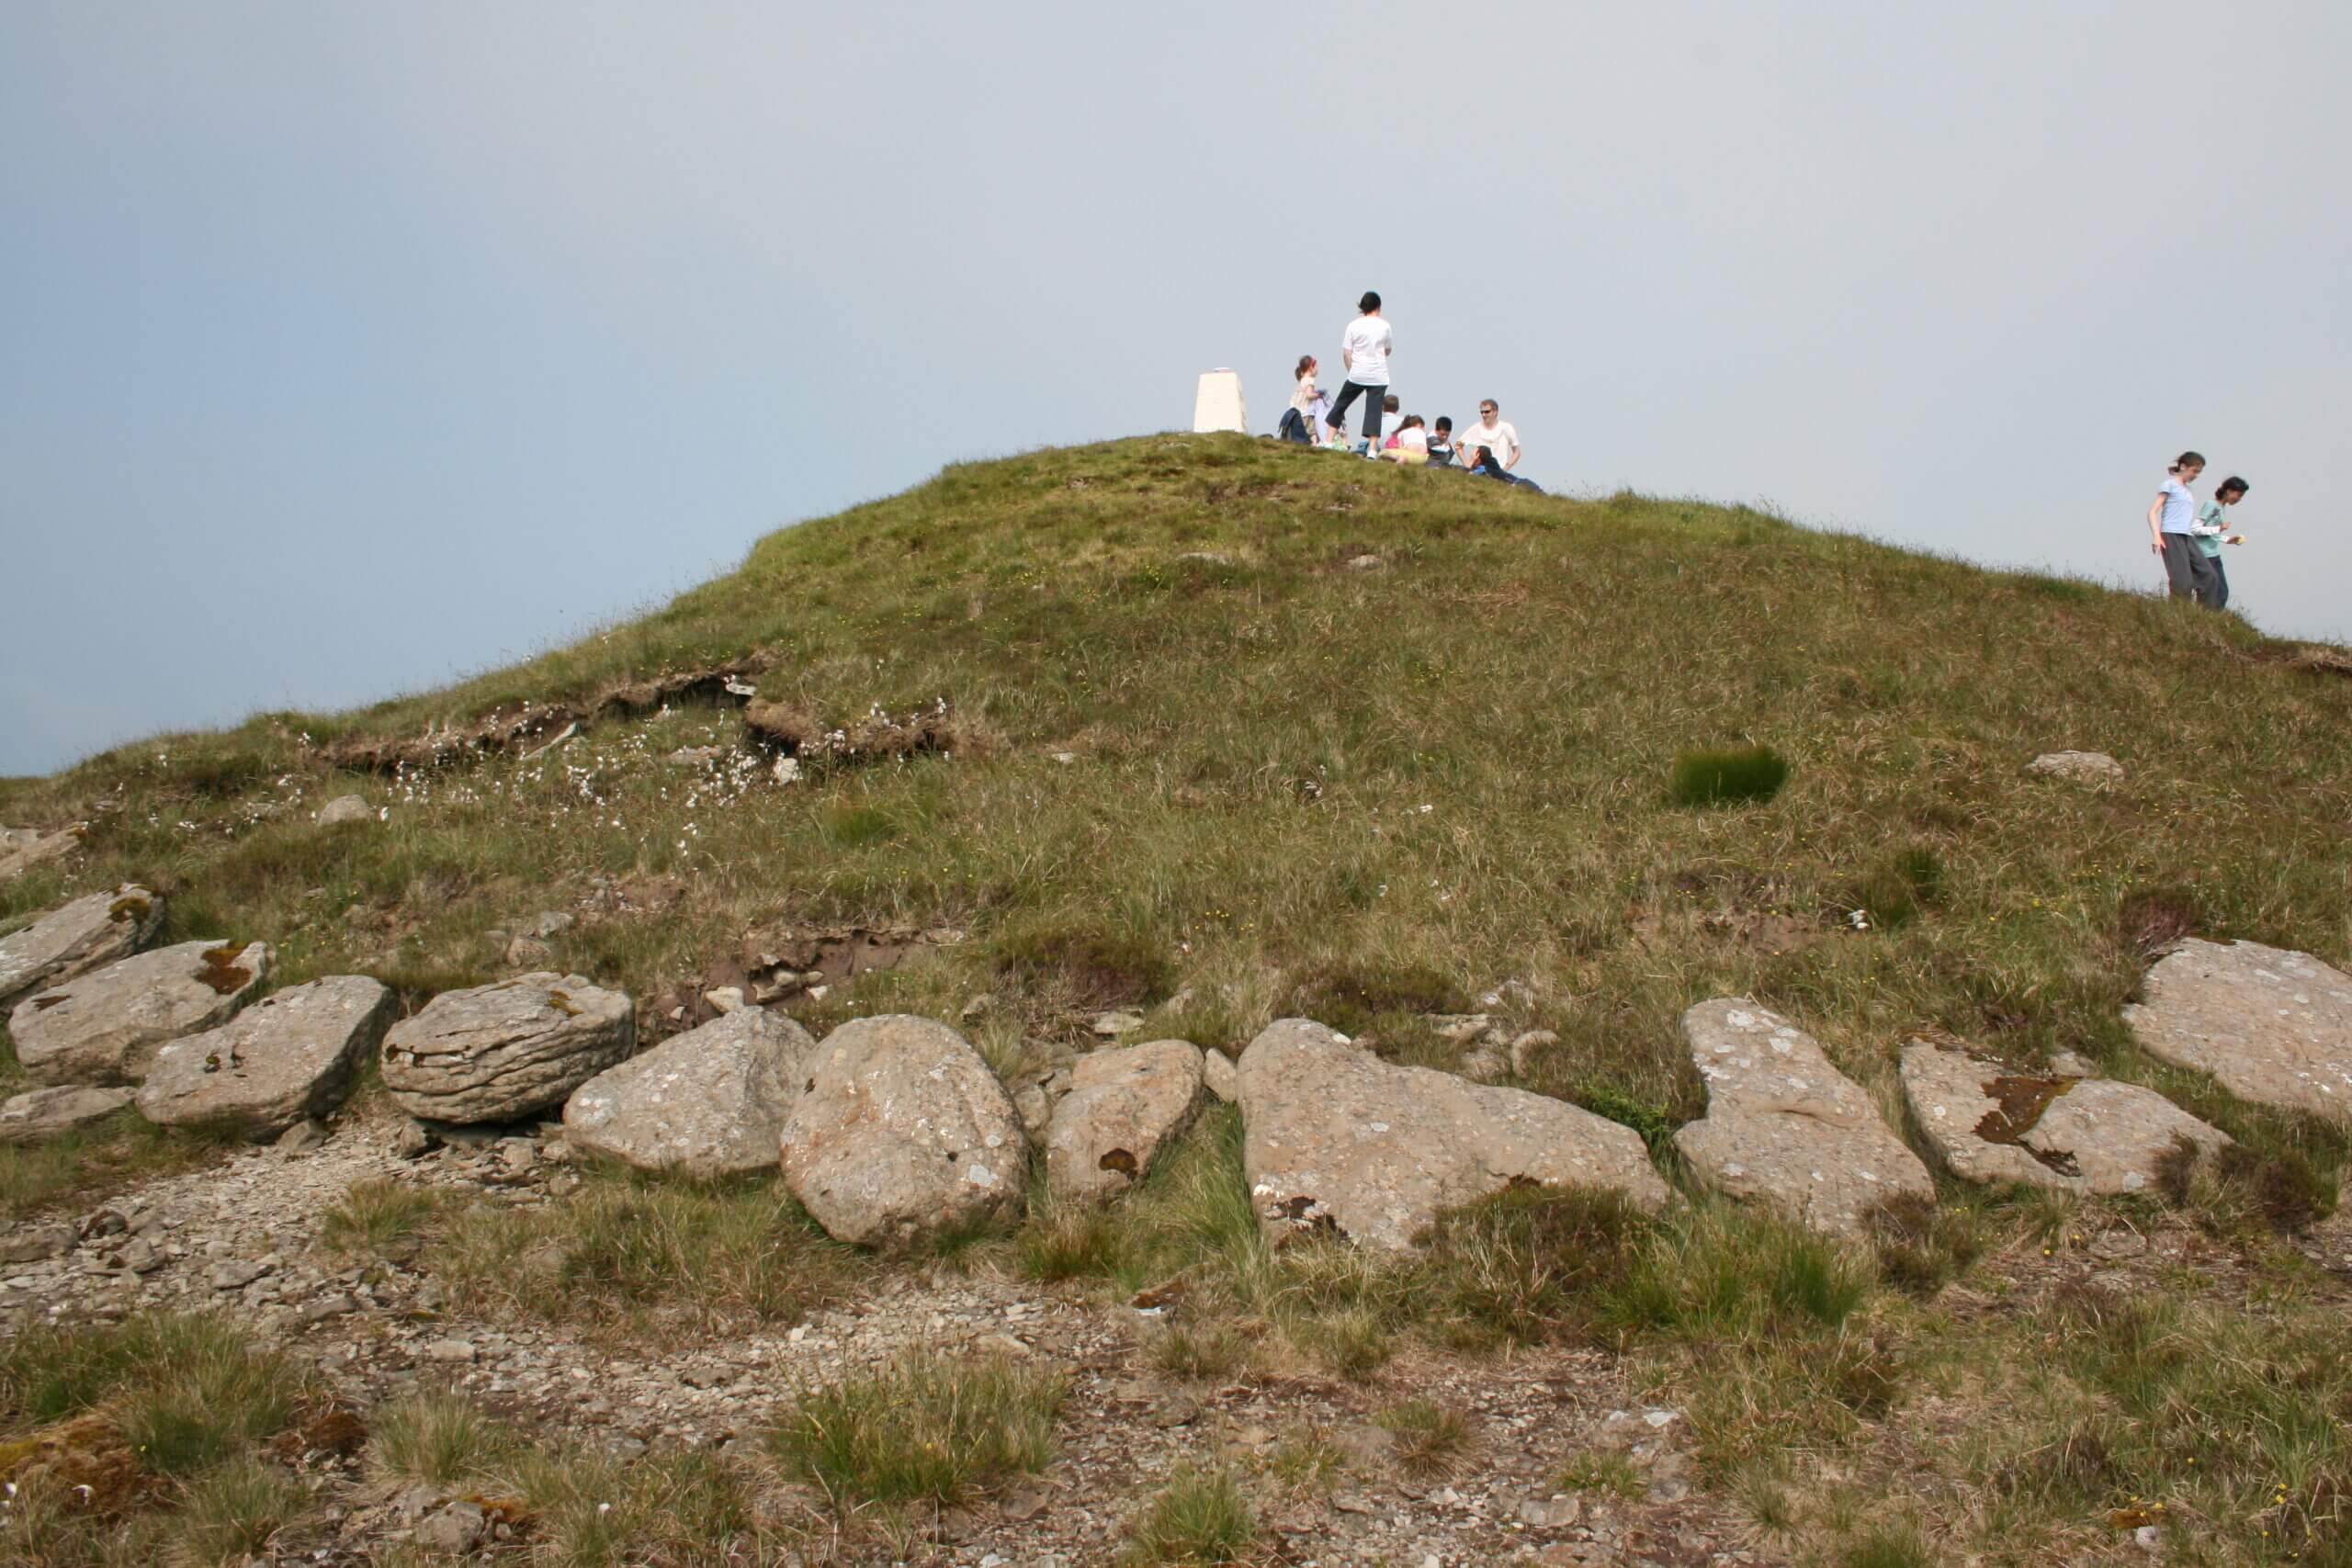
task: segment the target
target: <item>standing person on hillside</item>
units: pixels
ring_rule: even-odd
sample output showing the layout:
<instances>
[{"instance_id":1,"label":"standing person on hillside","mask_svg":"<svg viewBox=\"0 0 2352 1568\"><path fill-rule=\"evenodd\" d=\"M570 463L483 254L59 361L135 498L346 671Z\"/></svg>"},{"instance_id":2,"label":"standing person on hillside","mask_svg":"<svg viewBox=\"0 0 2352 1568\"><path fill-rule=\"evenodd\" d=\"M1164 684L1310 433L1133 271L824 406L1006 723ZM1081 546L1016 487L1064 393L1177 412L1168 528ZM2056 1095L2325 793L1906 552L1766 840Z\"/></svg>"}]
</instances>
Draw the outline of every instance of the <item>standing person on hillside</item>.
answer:
<instances>
[{"instance_id":1,"label":"standing person on hillside","mask_svg":"<svg viewBox=\"0 0 2352 1568\"><path fill-rule=\"evenodd\" d=\"M1310 444L1313 440L1310 425L1319 396L1316 382L1317 362L1312 355L1301 355L1295 372L1295 383L1293 395L1280 423L1278 434L1283 440Z\"/></svg>"},{"instance_id":2,"label":"standing person on hillside","mask_svg":"<svg viewBox=\"0 0 2352 1568\"><path fill-rule=\"evenodd\" d=\"M1336 437L1342 429L1349 408L1360 396L1366 400L1363 423L1364 451L1376 450L1382 429L1382 400L1389 389L1388 362L1394 348L1390 326L1381 317L1382 301L1377 292L1366 291L1359 300L1360 315L1343 333L1342 352L1346 378L1337 401L1328 417L1328 426Z\"/></svg>"},{"instance_id":3,"label":"standing person on hillside","mask_svg":"<svg viewBox=\"0 0 2352 1568\"><path fill-rule=\"evenodd\" d=\"M2250 488L2247 480L2233 475L2222 482L2214 494L2199 511L2198 547L2206 558L2214 577L2205 602L2215 610L2226 607L2230 592L2222 555L2222 544L2243 544L2244 535L2232 533L2226 509L2241 501Z\"/></svg>"},{"instance_id":4,"label":"standing person on hillside","mask_svg":"<svg viewBox=\"0 0 2352 1568\"><path fill-rule=\"evenodd\" d=\"M2170 597L2204 604L2210 599L2214 577L2213 568L2197 543L2197 501L2188 488L2206 467L2202 455L2189 450L2181 454L2171 468L2146 515L2152 532L2152 550L2162 559L2167 575Z\"/></svg>"}]
</instances>

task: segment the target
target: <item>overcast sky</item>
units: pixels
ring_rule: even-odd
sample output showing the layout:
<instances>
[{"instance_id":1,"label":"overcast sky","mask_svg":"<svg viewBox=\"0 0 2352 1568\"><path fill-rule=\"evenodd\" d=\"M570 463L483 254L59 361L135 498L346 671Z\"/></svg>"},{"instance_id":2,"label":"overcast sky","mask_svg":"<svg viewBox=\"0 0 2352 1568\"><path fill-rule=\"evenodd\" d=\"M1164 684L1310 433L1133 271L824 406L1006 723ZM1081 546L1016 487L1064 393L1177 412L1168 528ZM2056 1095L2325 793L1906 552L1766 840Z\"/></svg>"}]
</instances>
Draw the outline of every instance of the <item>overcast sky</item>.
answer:
<instances>
[{"instance_id":1,"label":"overcast sky","mask_svg":"<svg viewBox=\"0 0 2352 1568\"><path fill-rule=\"evenodd\" d=\"M2352 8L2340 4L1625 5L801 5L0 2L0 773L45 771L113 741L281 706L346 706L516 658L729 568L763 531L916 483L947 461L1186 424L1199 370L1241 369L1256 428L1272 428L1300 352L1327 360L1363 288L1387 296L1406 407L1462 419L1496 396L1548 485L1770 502L1793 516L1975 558L2154 585L2143 518L2166 460L2186 446L2255 480L2231 569L2240 607L2279 634L2352 637L2352 541L2333 484L2348 468Z\"/></svg>"}]
</instances>

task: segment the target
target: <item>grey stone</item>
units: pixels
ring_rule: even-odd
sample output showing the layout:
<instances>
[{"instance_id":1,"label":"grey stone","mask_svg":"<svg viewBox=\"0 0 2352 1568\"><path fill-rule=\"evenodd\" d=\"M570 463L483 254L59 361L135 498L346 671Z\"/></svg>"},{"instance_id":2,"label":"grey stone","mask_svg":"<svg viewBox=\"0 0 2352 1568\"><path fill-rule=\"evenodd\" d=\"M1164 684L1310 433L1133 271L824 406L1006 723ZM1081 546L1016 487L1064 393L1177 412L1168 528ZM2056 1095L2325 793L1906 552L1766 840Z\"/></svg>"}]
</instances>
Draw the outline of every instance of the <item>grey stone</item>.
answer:
<instances>
[{"instance_id":1,"label":"grey stone","mask_svg":"<svg viewBox=\"0 0 2352 1568\"><path fill-rule=\"evenodd\" d=\"M1564 1529L1577 1524L1581 1517L1581 1502L1576 1498L1524 1499L1518 1509L1521 1521L1534 1529Z\"/></svg>"},{"instance_id":2,"label":"grey stone","mask_svg":"<svg viewBox=\"0 0 2352 1568\"><path fill-rule=\"evenodd\" d=\"M1131 1010L1116 1010L1100 1014L1092 1021L1091 1030L1096 1036L1107 1039L1116 1038L1140 1029L1144 1021L1141 1014Z\"/></svg>"},{"instance_id":3,"label":"grey stone","mask_svg":"<svg viewBox=\"0 0 2352 1568\"><path fill-rule=\"evenodd\" d=\"M2022 1135L2029 1148L2074 1165L2090 1192L2104 1196L2142 1190L2155 1185L2162 1165L2184 1138L2208 1156L2232 1141L2226 1134L2174 1104L2151 1089L2109 1079L2072 1080L2074 1087L2051 1103L2035 1125Z\"/></svg>"},{"instance_id":4,"label":"grey stone","mask_svg":"<svg viewBox=\"0 0 2352 1568\"><path fill-rule=\"evenodd\" d=\"M1884 1123L1866 1092L1836 1069L1813 1037L1747 998L1705 1001L1687 1010L1681 1022L1691 1057L1708 1089L1708 1114L1679 1130L1674 1142L1700 1180L1736 1198L1765 1201L1817 1230L1837 1234L1859 1234L1871 1212L1887 1200L1907 1196L1933 1201L1933 1182L1924 1164Z\"/></svg>"},{"instance_id":5,"label":"grey stone","mask_svg":"<svg viewBox=\"0 0 2352 1568\"><path fill-rule=\"evenodd\" d=\"M450 1338L429 1341L422 1348L421 1353L424 1359L432 1361L453 1364L470 1364L478 1359L477 1347L471 1342L460 1339Z\"/></svg>"},{"instance_id":6,"label":"grey stone","mask_svg":"<svg viewBox=\"0 0 2352 1568\"><path fill-rule=\"evenodd\" d=\"M576 925L576 917L568 911L541 911L525 929L524 933L543 940L550 939Z\"/></svg>"},{"instance_id":7,"label":"grey stone","mask_svg":"<svg viewBox=\"0 0 2352 1568\"><path fill-rule=\"evenodd\" d=\"M50 1259L62 1256L73 1249L78 1237L75 1227L69 1223L53 1222L40 1224L17 1226L0 1237L0 1264L19 1264Z\"/></svg>"},{"instance_id":8,"label":"grey stone","mask_svg":"<svg viewBox=\"0 0 2352 1568\"><path fill-rule=\"evenodd\" d=\"M201 1128L259 1141L333 1111L348 1094L356 1066L381 1042L397 1011L397 1000L387 987L368 976L341 975L277 991L217 1029L171 1041L160 1048L136 1099L141 1114L158 1124Z\"/></svg>"},{"instance_id":9,"label":"grey stone","mask_svg":"<svg viewBox=\"0 0 2352 1568\"><path fill-rule=\"evenodd\" d=\"M2153 966L2143 985L2142 1002L2125 1007L2123 1016L2139 1045L2162 1061L2210 1074L2242 1100L2315 1113L2340 1122L2352 1122L2352 977L2306 953L2245 942L2225 944L2190 938Z\"/></svg>"},{"instance_id":10,"label":"grey stone","mask_svg":"<svg viewBox=\"0 0 2352 1568\"><path fill-rule=\"evenodd\" d=\"M385 1034L381 1053L382 1078L393 1102L413 1117L460 1125L518 1120L560 1104L582 1083L630 1056L635 1039L634 1008L627 995L599 987L584 976L537 972L485 986L442 994Z\"/></svg>"},{"instance_id":11,"label":"grey stone","mask_svg":"<svg viewBox=\"0 0 2352 1568\"><path fill-rule=\"evenodd\" d=\"M27 1074L40 1083L134 1084L143 1077L159 1047L168 1041L225 1022L250 1000L268 976L272 954L266 943L198 941L139 953L36 992L19 1003L10 1018L9 1032Z\"/></svg>"},{"instance_id":12,"label":"grey stone","mask_svg":"<svg viewBox=\"0 0 2352 1568\"><path fill-rule=\"evenodd\" d=\"M1312 1021L1291 1019L1271 1024L1246 1050L1238 1068L1245 1128L1245 1170L1262 1224L1276 1235L1329 1225L1361 1243L1394 1249L1409 1247L1442 1209L1472 1201L1516 1182L1602 1187L1620 1191L1643 1207L1656 1210L1668 1195L1636 1133L1565 1102L1519 1089L1478 1086L1434 1069L1390 1066Z\"/></svg>"},{"instance_id":13,"label":"grey stone","mask_svg":"<svg viewBox=\"0 0 2352 1568\"><path fill-rule=\"evenodd\" d=\"M782 1137L782 1167L788 1190L835 1238L873 1247L900 1244L934 1231L991 1222L1020 1213L1026 1141L1012 1100L983 1057L956 1032L942 1023L906 1015L888 1015L851 1021L832 1032L818 1048Z\"/></svg>"},{"instance_id":14,"label":"grey stone","mask_svg":"<svg viewBox=\"0 0 2352 1568\"><path fill-rule=\"evenodd\" d=\"M378 820L377 811L359 794L347 794L328 802L316 812L315 821L324 827Z\"/></svg>"},{"instance_id":15,"label":"grey stone","mask_svg":"<svg viewBox=\"0 0 2352 1568\"><path fill-rule=\"evenodd\" d=\"M227 1292L239 1290L272 1271L273 1265L266 1259L243 1258L232 1260L215 1267L210 1275L210 1282L215 1291Z\"/></svg>"},{"instance_id":16,"label":"grey stone","mask_svg":"<svg viewBox=\"0 0 2352 1568\"><path fill-rule=\"evenodd\" d=\"M94 893L63 905L0 941L0 1009L8 1009L34 990L66 980L129 956L144 947L162 925L164 899L142 886L127 883L109 892Z\"/></svg>"},{"instance_id":17,"label":"grey stone","mask_svg":"<svg viewBox=\"0 0 2352 1568\"><path fill-rule=\"evenodd\" d=\"M1538 1029L1524 1032L1512 1038L1509 1047L1509 1057L1512 1075L1523 1080L1530 1077L1532 1069L1544 1053L1559 1044L1560 1037L1554 1031Z\"/></svg>"},{"instance_id":18,"label":"grey stone","mask_svg":"<svg viewBox=\"0 0 2352 1568\"><path fill-rule=\"evenodd\" d=\"M1159 1154L1191 1123L1204 1092L1204 1066L1201 1050L1183 1040L1164 1040L1126 1048L1100 1051L1080 1058L1073 1067L1073 1089L1054 1109L1046 1141L1048 1188L1057 1199L1102 1202L1125 1192L1148 1172Z\"/></svg>"},{"instance_id":19,"label":"grey stone","mask_svg":"<svg viewBox=\"0 0 2352 1568\"><path fill-rule=\"evenodd\" d=\"M0 883L39 866L63 861L81 847L83 825L48 833L21 829L0 829L6 836L0 840Z\"/></svg>"},{"instance_id":20,"label":"grey stone","mask_svg":"<svg viewBox=\"0 0 2352 1568\"><path fill-rule=\"evenodd\" d=\"M504 959L509 965L528 970L536 970L553 962L553 950L547 942L537 937L526 934L512 938L504 951Z\"/></svg>"},{"instance_id":21,"label":"grey stone","mask_svg":"<svg viewBox=\"0 0 2352 1568\"><path fill-rule=\"evenodd\" d=\"M2046 1164L2016 1141L2000 1101L1990 1091L2002 1077L2024 1080L2030 1077L1956 1049L1916 1041L1902 1052L1901 1080L1913 1119L1942 1163L1956 1178L1983 1185L2007 1182L2079 1191L2080 1180Z\"/></svg>"},{"instance_id":22,"label":"grey stone","mask_svg":"<svg viewBox=\"0 0 2352 1568\"><path fill-rule=\"evenodd\" d=\"M461 1556L472 1551L483 1540L487 1531L486 1516L481 1506L463 1500L452 1501L422 1519L415 1527L412 1540L420 1549L447 1556Z\"/></svg>"},{"instance_id":23,"label":"grey stone","mask_svg":"<svg viewBox=\"0 0 2352 1568\"><path fill-rule=\"evenodd\" d=\"M2023 1074L1950 1047L1915 1041L1903 1054L1902 1079L1914 1118L1953 1175L1980 1183L2008 1181L2100 1195L2143 1190L2154 1183L2162 1163L2184 1137L2209 1154L2230 1141L2225 1134L2143 1087L2106 1079Z\"/></svg>"},{"instance_id":24,"label":"grey stone","mask_svg":"<svg viewBox=\"0 0 2352 1568\"><path fill-rule=\"evenodd\" d=\"M38 1089L14 1096L0 1104L0 1144L29 1142L50 1137L107 1119L130 1103L133 1092L127 1089L67 1086Z\"/></svg>"},{"instance_id":25,"label":"grey stone","mask_svg":"<svg viewBox=\"0 0 2352 1568\"><path fill-rule=\"evenodd\" d=\"M290 1126L275 1140L275 1146L282 1152L291 1153L303 1152L323 1144L329 1136L329 1129L324 1122L315 1118L306 1118Z\"/></svg>"},{"instance_id":26,"label":"grey stone","mask_svg":"<svg viewBox=\"0 0 2352 1568\"><path fill-rule=\"evenodd\" d=\"M1204 1052L1204 1083L1208 1091L1221 1102L1231 1103L1238 1100L1239 1090L1238 1068L1233 1059L1221 1050L1212 1048Z\"/></svg>"},{"instance_id":27,"label":"grey stone","mask_svg":"<svg viewBox=\"0 0 2352 1568\"><path fill-rule=\"evenodd\" d=\"M2063 750L2038 756L2027 766L2030 773L2061 778L2072 782L2096 784L2120 782L2126 772L2112 757L2104 753L2075 750Z\"/></svg>"},{"instance_id":28,"label":"grey stone","mask_svg":"<svg viewBox=\"0 0 2352 1568\"><path fill-rule=\"evenodd\" d=\"M730 1012L598 1075L573 1091L562 1109L564 1134L569 1144L649 1170L673 1168L707 1178L777 1168L783 1125L801 1089L815 1042L796 1021L778 1014L751 1010Z\"/></svg>"}]
</instances>

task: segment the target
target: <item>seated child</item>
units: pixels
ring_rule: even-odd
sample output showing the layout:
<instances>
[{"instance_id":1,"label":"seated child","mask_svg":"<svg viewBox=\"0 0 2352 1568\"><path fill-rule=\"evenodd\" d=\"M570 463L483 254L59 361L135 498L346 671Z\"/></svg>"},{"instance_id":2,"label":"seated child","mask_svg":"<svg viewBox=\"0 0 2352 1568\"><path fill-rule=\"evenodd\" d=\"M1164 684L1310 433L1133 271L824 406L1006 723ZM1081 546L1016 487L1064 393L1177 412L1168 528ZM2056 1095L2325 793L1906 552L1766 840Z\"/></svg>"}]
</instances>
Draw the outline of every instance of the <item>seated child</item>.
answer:
<instances>
[{"instance_id":1,"label":"seated child","mask_svg":"<svg viewBox=\"0 0 2352 1568\"><path fill-rule=\"evenodd\" d=\"M1419 415L1407 416L1382 453L1383 457L1408 466L1422 466L1430 461L1428 436Z\"/></svg>"},{"instance_id":2,"label":"seated child","mask_svg":"<svg viewBox=\"0 0 2352 1568\"><path fill-rule=\"evenodd\" d=\"M1430 466L1451 466L1453 462L1453 423L1450 416L1440 416L1431 428L1428 441L1428 460Z\"/></svg>"}]
</instances>

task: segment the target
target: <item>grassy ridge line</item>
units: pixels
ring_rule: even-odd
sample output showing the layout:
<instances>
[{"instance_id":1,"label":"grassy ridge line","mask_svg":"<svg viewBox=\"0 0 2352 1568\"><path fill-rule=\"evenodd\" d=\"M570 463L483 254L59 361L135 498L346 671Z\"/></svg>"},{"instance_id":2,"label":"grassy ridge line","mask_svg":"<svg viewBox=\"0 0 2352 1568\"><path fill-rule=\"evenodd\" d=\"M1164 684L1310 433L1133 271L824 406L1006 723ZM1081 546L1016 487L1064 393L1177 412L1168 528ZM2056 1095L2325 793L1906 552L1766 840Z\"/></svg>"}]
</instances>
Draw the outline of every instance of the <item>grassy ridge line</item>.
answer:
<instances>
[{"instance_id":1,"label":"grassy ridge line","mask_svg":"<svg viewBox=\"0 0 2352 1568\"><path fill-rule=\"evenodd\" d=\"M2263 662L2270 648L2243 623L2073 582L1983 570L1731 509L1623 495L1584 503L1231 437L1142 439L952 468L916 491L765 538L741 569L639 622L447 692L337 716L266 716L232 732L121 749L52 779L0 790L0 818L96 818L83 886L136 874L175 896L177 931L271 935L288 981L356 966L419 992L494 973L487 931L562 901L613 912L558 939L558 960L650 997L755 931L789 920L960 927L978 939L938 964L860 983L812 1021L888 1006L952 1018L978 988L1006 1001L986 1043L1004 1061L1090 1007L1193 996L1152 1026L1232 1046L1286 1010L1374 1032L1391 1055L1450 1066L1454 1055L1418 1017L1519 977L1508 1022L1561 1033L1530 1086L1662 1122L1698 1108L1673 1021L1697 998L1743 990L1796 1015L1890 1103L1893 1052L1911 1031L1942 1029L2025 1061L2064 1043L2146 1077L2115 1016L2139 979L2151 920L2352 957L2344 825L2352 819L2352 684ZM792 788L658 761L676 746L736 739L733 713L693 708L601 727L545 758L493 757L390 784L329 771L301 735L410 732L521 700L576 699L611 682L758 650L774 656L761 694L848 721L947 698L991 744L983 754L824 771ZM1794 764L1789 786L1765 806L1694 813L1670 804L1666 774L1689 746L1768 741ZM2113 751L2132 776L2105 793L2023 776L2027 758L2064 745ZM389 823L322 833L308 811L354 786L393 807ZM48 872L0 890L0 919L21 918L68 889Z\"/></svg>"}]
</instances>

